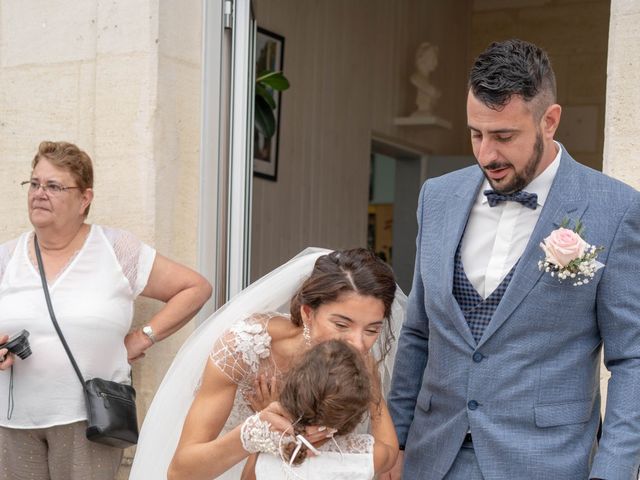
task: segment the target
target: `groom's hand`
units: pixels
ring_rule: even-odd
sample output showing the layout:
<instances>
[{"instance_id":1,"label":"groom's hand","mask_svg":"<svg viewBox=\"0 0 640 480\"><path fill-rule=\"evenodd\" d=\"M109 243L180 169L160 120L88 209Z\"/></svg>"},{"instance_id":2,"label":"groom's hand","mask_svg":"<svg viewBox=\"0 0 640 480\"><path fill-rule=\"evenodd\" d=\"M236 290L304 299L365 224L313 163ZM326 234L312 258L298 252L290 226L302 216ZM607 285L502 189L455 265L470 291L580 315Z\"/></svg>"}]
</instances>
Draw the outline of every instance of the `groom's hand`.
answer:
<instances>
[{"instance_id":1,"label":"groom's hand","mask_svg":"<svg viewBox=\"0 0 640 480\"><path fill-rule=\"evenodd\" d=\"M381 475L381 480L401 480L402 476L403 468L404 455L404 451L400 450L395 463L391 470Z\"/></svg>"}]
</instances>

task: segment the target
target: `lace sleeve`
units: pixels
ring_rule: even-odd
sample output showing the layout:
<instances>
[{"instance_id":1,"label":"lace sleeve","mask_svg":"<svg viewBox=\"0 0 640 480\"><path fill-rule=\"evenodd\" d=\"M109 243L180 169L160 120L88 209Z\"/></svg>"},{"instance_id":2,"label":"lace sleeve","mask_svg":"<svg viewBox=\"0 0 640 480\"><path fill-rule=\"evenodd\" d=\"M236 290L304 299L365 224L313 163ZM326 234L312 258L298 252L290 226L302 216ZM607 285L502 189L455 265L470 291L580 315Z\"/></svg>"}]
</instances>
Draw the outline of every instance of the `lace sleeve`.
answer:
<instances>
[{"instance_id":1,"label":"lace sleeve","mask_svg":"<svg viewBox=\"0 0 640 480\"><path fill-rule=\"evenodd\" d=\"M352 433L342 436L335 436L333 441L328 441L319 448L322 451L336 452L356 454L372 454L375 441L372 435L368 434L361 434Z\"/></svg>"},{"instance_id":2,"label":"lace sleeve","mask_svg":"<svg viewBox=\"0 0 640 480\"><path fill-rule=\"evenodd\" d=\"M0 245L0 282L1 282L10 260L14 252L17 245L18 240L17 238L4 243Z\"/></svg>"},{"instance_id":3,"label":"lace sleeve","mask_svg":"<svg viewBox=\"0 0 640 480\"><path fill-rule=\"evenodd\" d=\"M103 232L114 250L115 255L120 266L131 287L134 297L137 297L144 289L147 283L155 257L155 250L141 241L134 235L127 231L117 229L102 227Z\"/></svg>"},{"instance_id":4,"label":"lace sleeve","mask_svg":"<svg viewBox=\"0 0 640 480\"><path fill-rule=\"evenodd\" d=\"M246 383L255 377L260 367L260 362L270 356L271 338L267 330L268 319L272 317L267 314L254 314L248 318L238 321L218 339L210 355L211 361L229 378L237 384Z\"/></svg>"}]
</instances>

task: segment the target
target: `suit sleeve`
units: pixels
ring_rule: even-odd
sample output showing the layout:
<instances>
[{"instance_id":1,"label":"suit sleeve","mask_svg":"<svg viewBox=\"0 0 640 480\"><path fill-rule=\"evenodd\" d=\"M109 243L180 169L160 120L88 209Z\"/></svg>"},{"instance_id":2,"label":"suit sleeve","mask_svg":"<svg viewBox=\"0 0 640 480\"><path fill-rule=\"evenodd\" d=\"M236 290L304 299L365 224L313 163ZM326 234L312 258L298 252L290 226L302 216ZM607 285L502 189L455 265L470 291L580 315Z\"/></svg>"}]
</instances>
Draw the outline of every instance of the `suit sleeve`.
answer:
<instances>
[{"instance_id":1,"label":"suit sleeve","mask_svg":"<svg viewBox=\"0 0 640 480\"><path fill-rule=\"evenodd\" d=\"M598 288L596 303L598 323L603 341L604 362L611 375L608 385L607 403L602 435L591 473L591 478L637 480L640 461L640 410L637 405L640 400L640 195L636 194L624 215L613 240Z\"/></svg>"},{"instance_id":2,"label":"suit sleeve","mask_svg":"<svg viewBox=\"0 0 640 480\"><path fill-rule=\"evenodd\" d=\"M418 221L418 229L415 265L412 288L407 303L407 310L399 338L392 379L388 400L389 408L396 430L401 448L405 446L408 433L413 419L414 411L428 357L428 321L425 309L425 295L421 269L421 259L422 230L425 226L423 217L427 183L425 183L420 194L417 213Z\"/></svg>"}]
</instances>

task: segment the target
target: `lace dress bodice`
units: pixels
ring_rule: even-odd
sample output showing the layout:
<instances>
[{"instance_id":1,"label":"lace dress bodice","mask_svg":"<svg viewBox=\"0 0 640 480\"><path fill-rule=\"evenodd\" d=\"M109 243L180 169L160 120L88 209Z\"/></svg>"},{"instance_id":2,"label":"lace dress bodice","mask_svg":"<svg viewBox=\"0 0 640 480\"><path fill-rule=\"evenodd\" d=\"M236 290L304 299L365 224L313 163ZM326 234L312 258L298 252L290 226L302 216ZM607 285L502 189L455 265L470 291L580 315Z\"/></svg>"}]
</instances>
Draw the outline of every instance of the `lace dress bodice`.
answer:
<instances>
[{"instance_id":1,"label":"lace dress bodice","mask_svg":"<svg viewBox=\"0 0 640 480\"><path fill-rule=\"evenodd\" d=\"M271 355L271 337L267 329L269 320L275 317L288 317L288 315L276 312L269 312L256 314L237 322L226 331L217 341L210 355L210 360L230 379L238 385L233 406L229 416L220 434L223 435L237 426L254 413L249 404L245 399L245 395L253 392L255 379L262 374L268 379L281 377L282 373L277 367Z\"/></svg>"}]
</instances>

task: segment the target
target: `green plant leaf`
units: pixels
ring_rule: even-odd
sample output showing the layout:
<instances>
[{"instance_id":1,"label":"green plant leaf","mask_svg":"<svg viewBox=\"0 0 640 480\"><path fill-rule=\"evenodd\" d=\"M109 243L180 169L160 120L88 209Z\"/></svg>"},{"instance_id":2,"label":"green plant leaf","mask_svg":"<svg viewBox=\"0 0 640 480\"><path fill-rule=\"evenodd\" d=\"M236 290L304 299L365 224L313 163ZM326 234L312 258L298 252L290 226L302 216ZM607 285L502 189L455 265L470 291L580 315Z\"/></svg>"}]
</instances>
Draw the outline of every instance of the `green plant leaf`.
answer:
<instances>
[{"instance_id":1,"label":"green plant leaf","mask_svg":"<svg viewBox=\"0 0 640 480\"><path fill-rule=\"evenodd\" d=\"M267 138L271 138L275 133L275 118L272 109L267 101L262 96L256 95L255 98L255 106L254 110L255 120L255 126L262 135Z\"/></svg>"},{"instance_id":2,"label":"green plant leaf","mask_svg":"<svg viewBox=\"0 0 640 480\"><path fill-rule=\"evenodd\" d=\"M290 86L289 82L285 76L280 72L265 72L257 77L256 82L258 84L263 84L275 90L280 91L287 90Z\"/></svg>"},{"instance_id":3,"label":"green plant leaf","mask_svg":"<svg viewBox=\"0 0 640 480\"><path fill-rule=\"evenodd\" d=\"M277 108L273 97L270 91L266 87L259 83L256 83L255 90L256 96L264 99L269 105L273 109Z\"/></svg>"}]
</instances>

